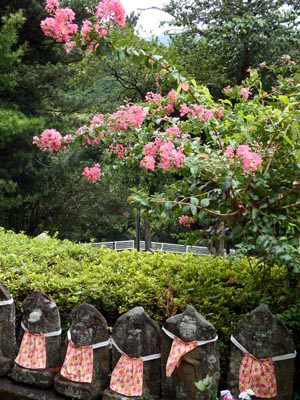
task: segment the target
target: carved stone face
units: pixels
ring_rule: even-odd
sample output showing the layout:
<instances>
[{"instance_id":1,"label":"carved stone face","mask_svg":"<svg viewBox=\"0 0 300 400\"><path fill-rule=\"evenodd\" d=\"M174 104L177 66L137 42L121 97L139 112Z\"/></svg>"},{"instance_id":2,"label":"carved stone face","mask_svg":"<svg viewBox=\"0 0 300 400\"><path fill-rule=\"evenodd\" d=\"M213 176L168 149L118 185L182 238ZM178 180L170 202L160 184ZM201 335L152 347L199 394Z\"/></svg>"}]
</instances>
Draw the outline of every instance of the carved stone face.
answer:
<instances>
[{"instance_id":1,"label":"carved stone face","mask_svg":"<svg viewBox=\"0 0 300 400\"><path fill-rule=\"evenodd\" d=\"M25 299L23 305L24 303L23 323L30 332L37 333L46 332L50 332L56 329L60 325L59 316L55 303L51 300L44 294L36 291L34 292Z\"/></svg>"},{"instance_id":2,"label":"carved stone face","mask_svg":"<svg viewBox=\"0 0 300 400\"><path fill-rule=\"evenodd\" d=\"M143 351L142 334L142 330L140 329L133 329L129 331L129 332L126 344L127 345L127 349L131 354L135 354L136 358L137 357L141 356Z\"/></svg>"},{"instance_id":3,"label":"carved stone face","mask_svg":"<svg viewBox=\"0 0 300 400\"><path fill-rule=\"evenodd\" d=\"M184 316L181 321L179 327L179 331L181 339L188 341L191 341L196 340L197 324L195 319L189 316Z\"/></svg>"},{"instance_id":4,"label":"carved stone face","mask_svg":"<svg viewBox=\"0 0 300 400\"><path fill-rule=\"evenodd\" d=\"M83 323L82 322L78 322L74 324L72 324L71 331L71 337L74 344L78 346L86 346L92 344L92 336L90 331L87 326Z\"/></svg>"}]
</instances>

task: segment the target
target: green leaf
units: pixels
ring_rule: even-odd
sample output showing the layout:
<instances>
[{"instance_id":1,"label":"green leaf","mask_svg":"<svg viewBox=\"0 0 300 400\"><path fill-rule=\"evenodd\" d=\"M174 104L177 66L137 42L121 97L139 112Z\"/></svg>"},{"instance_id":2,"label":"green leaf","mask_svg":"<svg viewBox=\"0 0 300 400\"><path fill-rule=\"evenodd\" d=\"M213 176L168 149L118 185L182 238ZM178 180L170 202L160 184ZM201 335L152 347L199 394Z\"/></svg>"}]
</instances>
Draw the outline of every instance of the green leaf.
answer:
<instances>
[{"instance_id":1,"label":"green leaf","mask_svg":"<svg viewBox=\"0 0 300 400\"><path fill-rule=\"evenodd\" d=\"M198 198L194 197L193 197L190 198L190 203L193 205L197 205L195 206L199 205L199 201Z\"/></svg>"},{"instance_id":2,"label":"green leaf","mask_svg":"<svg viewBox=\"0 0 300 400\"><path fill-rule=\"evenodd\" d=\"M209 206L210 204L210 199L208 198L204 198L206 199L202 199L200 202L200 206L202 207L206 207L205 208Z\"/></svg>"},{"instance_id":3,"label":"green leaf","mask_svg":"<svg viewBox=\"0 0 300 400\"><path fill-rule=\"evenodd\" d=\"M191 205L190 208L192 215L196 215L197 213L197 207L195 205Z\"/></svg>"}]
</instances>

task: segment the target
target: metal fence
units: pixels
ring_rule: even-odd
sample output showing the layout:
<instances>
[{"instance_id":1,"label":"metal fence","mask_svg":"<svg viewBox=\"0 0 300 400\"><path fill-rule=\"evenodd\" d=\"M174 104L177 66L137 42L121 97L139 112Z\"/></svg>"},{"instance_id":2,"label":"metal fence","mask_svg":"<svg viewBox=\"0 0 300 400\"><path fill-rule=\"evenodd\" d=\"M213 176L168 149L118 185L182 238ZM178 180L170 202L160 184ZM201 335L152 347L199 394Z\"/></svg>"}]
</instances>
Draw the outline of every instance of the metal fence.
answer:
<instances>
[{"instance_id":1,"label":"metal fence","mask_svg":"<svg viewBox=\"0 0 300 400\"><path fill-rule=\"evenodd\" d=\"M211 254L207 247L199 246L195 246L175 244L156 242L151 242L151 251L159 251L175 253L192 253L198 255L207 255ZM125 241L99 242L92 243L93 246L104 246L112 250L123 251L121 250L134 249L135 247L135 240L127 240ZM145 250L145 241L140 241L140 250Z\"/></svg>"}]
</instances>

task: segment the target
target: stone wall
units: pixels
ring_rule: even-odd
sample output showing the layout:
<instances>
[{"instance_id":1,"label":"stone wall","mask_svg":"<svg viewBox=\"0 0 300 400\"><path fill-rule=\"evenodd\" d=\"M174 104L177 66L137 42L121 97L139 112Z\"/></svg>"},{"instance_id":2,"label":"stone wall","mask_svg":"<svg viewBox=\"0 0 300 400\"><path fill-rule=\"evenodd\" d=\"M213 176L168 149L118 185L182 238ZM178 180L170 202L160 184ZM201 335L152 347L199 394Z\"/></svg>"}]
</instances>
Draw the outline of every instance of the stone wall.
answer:
<instances>
[{"instance_id":1,"label":"stone wall","mask_svg":"<svg viewBox=\"0 0 300 400\"><path fill-rule=\"evenodd\" d=\"M169 318L161 328L141 307L136 307L119 317L114 326L109 328L105 319L96 307L85 303L74 308L70 316L70 328L62 338L60 315L55 303L44 293L34 291L24 300L21 326L16 330L14 302L6 288L0 284L0 400L20 399L60 400L64 399L105 400L145 399L154 400L215 400L220 391L219 383L220 373L220 359L218 335L211 323L190 306L182 313ZM238 323L231 337L232 346L228 374L228 388L236 399L241 392L251 388L257 398L285 399L293 394L295 350L292 337L284 325L274 317L265 305L260 305Z\"/></svg>"}]
</instances>

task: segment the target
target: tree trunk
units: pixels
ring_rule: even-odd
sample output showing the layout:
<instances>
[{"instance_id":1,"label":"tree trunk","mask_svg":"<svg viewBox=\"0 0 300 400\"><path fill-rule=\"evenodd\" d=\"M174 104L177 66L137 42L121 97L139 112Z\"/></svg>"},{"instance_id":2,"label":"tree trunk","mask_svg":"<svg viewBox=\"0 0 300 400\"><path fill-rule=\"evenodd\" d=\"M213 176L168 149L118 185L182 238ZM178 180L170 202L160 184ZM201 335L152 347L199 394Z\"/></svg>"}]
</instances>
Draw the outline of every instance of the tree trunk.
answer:
<instances>
[{"instance_id":1,"label":"tree trunk","mask_svg":"<svg viewBox=\"0 0 300 400\"><path fill-rule=\"evenodd\" d=\"M145 219L144 222L144 228L145 246L145 250L147 251L151 250L152 245L151 234L151 228L149 220Z\"/></svg>"}]
</instances>

